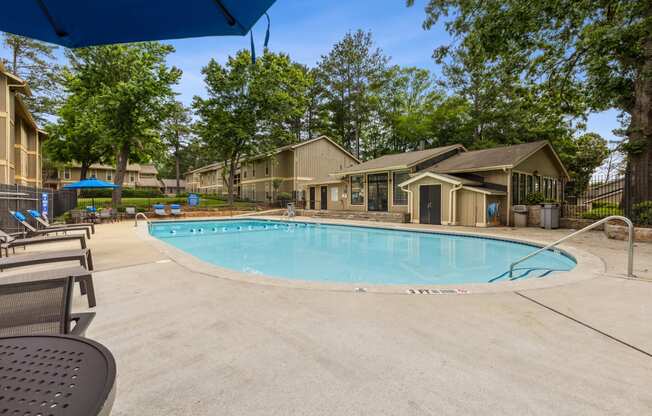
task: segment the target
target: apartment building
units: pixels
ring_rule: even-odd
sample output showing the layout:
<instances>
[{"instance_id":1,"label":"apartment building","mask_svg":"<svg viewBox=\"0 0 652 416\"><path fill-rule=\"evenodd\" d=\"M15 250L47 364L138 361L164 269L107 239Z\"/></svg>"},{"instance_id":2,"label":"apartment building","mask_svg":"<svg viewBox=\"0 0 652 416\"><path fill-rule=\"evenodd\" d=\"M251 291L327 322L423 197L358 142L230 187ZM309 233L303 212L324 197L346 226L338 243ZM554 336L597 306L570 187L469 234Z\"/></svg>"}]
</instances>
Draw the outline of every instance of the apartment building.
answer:
<instances>
[{"instance_id":1,"label":"apartment building","mask_svg":"<svg viewBox=\"0 0 652 416\"><path fill-rule=\"evenodd\" d=\"M36 122L26 107L22 98L31 94L29 87L26 82L6 70L0 62L0 183L3 184L42 187L42 161L41 148L42 142L47 138L46 133L39 129Z\"/></svg>"},{"instance_id":2,"label":"apartment building","mask_svg":"<svg viewBox=\"0 0 652 416\"><path fill-rule=\"evenodd\" d=\"M157 178L158 172L155 166L151 164L128 164L122 187L131 188L138 188L154 190L160 190L162 186L160 181ZM76 182L81 179L81 167L77 164L71 164L53 172L45 178L45 186L55 189L61 189L64 185ZM115 166L100 164L92 164L87 174L87 177L94 177L104 181L113 183L115 176L116 170Z\"/></svg>"},{"instance_id":3,"label":"apartment building","mask_svg":"<svg viewBox=\"0 0 652 416\"><path fill-rule=\"evenodd\" d=\"M294 199L305 200L306 196L307 184L317 179L326 177L331 172L345 169L360 163L357 158L331 139L325 136L278 148L270 152L249 158L240 164L235 179L235 193L240 198L254 201L267 202L275 200L280 193L289 194ZM222 172L223 166L220 162L189 171L186 175L187 190L193 192L221 194L226 194L227 188Z\"/></svg>"}]
</instances>

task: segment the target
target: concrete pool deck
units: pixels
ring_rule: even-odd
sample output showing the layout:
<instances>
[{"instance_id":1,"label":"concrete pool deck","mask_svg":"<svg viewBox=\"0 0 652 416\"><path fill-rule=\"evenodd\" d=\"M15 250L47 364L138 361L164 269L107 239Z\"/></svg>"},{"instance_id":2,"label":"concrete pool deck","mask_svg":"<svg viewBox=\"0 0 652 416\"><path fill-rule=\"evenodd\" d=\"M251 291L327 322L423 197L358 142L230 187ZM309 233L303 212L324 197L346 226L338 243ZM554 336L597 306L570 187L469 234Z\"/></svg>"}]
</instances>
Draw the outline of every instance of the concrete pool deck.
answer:
<instances>
[{"instance_id":1,"label":"concrete pool deck","mask_svg":"<svg viewBox=\"0 0 652 416\"><path fill-rule=\"evenodd\" d=\"M606 239L602 232L590 232L568 243L599 258L606 274L553 287L462 296L450 295L423 296L375 293L340 292L251 283L190 270L144 239L130 222L100 225L90 243L96 264L95 285L98 300L97 315L86 335L106 345L115 355L118 368L118 390L112 415L366 415L508 415L649 414L652 402L652 244L636 244L635 279L624 278L626 257L625 242ZM550 242L566 234L569 230L511 229L476 229L472 232ZM76 310L86 309L85 298L75 297ZM47 251L68 246L52 244Z\"/></svg>"}]
</instances>

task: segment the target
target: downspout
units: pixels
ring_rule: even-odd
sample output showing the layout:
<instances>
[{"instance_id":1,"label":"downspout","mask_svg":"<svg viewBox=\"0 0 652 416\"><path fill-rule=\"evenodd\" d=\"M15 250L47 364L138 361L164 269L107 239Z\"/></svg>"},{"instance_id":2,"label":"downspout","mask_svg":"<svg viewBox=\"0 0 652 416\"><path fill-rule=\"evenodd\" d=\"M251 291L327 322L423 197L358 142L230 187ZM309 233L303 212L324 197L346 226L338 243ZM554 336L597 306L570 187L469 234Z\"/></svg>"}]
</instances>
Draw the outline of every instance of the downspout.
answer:
<instances>
[{"instance_id":1,"label":"downspout","mask_svg":"<svg viewBox=\"0 0 652 416\"><path fill-rule=\"evenodd\" d=\"M458 184L453 186L449 192L449 225L456 225L456 191L462 188L463 184ZM455 198L453 197L455 193Z\"/></svg>"}]
</instances>

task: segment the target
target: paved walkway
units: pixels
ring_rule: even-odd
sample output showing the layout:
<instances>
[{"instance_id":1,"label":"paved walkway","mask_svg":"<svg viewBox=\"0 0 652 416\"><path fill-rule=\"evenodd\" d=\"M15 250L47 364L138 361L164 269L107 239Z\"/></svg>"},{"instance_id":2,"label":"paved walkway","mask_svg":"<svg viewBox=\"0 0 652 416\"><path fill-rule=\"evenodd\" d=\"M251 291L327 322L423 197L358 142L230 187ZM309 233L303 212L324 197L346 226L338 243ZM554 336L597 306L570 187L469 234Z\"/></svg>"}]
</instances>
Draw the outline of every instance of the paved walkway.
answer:
<instances>
[{"instance_id":1,"label":"paved walkway","mask_svg":"<svg viewBox=\"0 0 652 416\"><path fill-rule=\"evenodd\" d=\"M96 272L97 316L86 335L107 345L116 356L119 376L113 416L188 415L649 415L652 408L652 244L637 245L636 272L645 279L631 280L616 276L625 269L625 243L608 240L598 231L582 237L573 244L603 258L612 277L604 277L548 289L461 296L415 296L395 294L346 293L258 285L193 273L166 257L135 234L132 222L99 226L91 245L100 272ZM551 241L569 231L503 230L492 232ZM85 299L76 298L77 309L85 308Z\"/></svg>"}]
</instances>

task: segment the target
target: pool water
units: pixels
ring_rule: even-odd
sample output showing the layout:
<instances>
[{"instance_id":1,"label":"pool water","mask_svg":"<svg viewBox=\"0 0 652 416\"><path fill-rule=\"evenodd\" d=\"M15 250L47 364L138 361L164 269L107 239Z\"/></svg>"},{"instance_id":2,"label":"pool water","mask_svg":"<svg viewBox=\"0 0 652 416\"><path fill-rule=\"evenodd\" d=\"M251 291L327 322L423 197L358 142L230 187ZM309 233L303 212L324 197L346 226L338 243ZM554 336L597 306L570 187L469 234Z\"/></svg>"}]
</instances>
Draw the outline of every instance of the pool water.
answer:
<instances>
[{"instance_id":1,"label":"pool water","mask_svg":"<svg viewBox=\"0 0 652 416\"><path fill-rule=\"evenodd\" d=\"M200 259L227 269L273 277L311 281L370 284L452 284L475 283L507 280L510 263L538 249L536 246L481 237L348 226L261 220L228 220L224 221L199 221L150 223L151 235ZM546 251L518 265L513 277L520 279L548 276L552 273L571 270L576 264L573 259L557 251Z\"/></svg>"}]
</instances>

